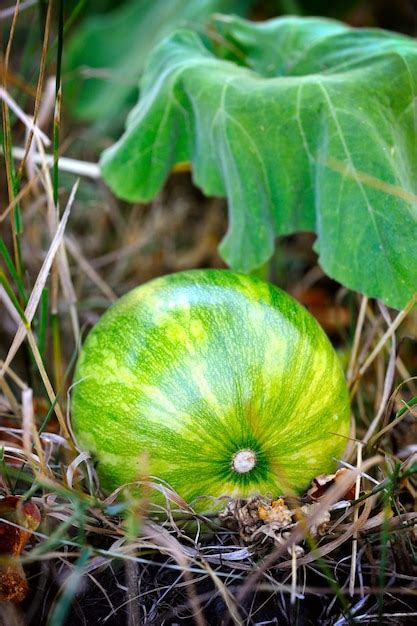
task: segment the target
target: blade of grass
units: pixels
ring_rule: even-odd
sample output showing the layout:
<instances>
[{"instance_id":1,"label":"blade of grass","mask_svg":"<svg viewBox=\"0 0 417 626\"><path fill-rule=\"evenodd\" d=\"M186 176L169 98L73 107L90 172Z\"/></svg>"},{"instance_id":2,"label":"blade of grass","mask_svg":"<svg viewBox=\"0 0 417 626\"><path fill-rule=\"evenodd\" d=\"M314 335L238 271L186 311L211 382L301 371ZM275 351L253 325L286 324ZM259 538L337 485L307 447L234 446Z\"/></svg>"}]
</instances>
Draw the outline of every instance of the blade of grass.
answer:
<instances>
[{"instance_id":1,"label":"blade of grass","mask_svg":"<svg viewBox=\"0 0 417 626\"><path fill-rule=\"evenodd\" d=\"M117 296L114 292L96 271L82 253L75 239L71 237L65 237L65 243L69 253L91 280L109 300L110 302L114 302L117 300Z\"/></svg>"},{"instance_id":2,"label":"blade of grass","mask_svg":"<svg viewBox=\"0 0 417 626\"><path fill-rule=\"evenodd\" d=\"M2 292L1 287L3 288L14 308L17 312L21 319L24 324L26 324L27 320L23 309L17 299L14 292L5 275L2 269L0 267L0 303L5 296Z\"/></svg>"},{"instance_id":3,"label":"blade of grass","mask_svg":"<svg viewBox=\"0 0 417 626\"><path fill-rule=\"evenodd\" d=\"M378 573L379 587L380 591L378 595L378 614L382 616L384 603L384 591L386 577L386 573L388 562L389 538L389 520L391 516L391 507L390 503L393 496L393 492L397 481L401 465L397 464L388 480L387 485L383 492L383 508L384 516L380 534L380 559L378 569Z\"/></svg>"},{"instance_id":4,"label":"blade of grass","mask_svg":"<svg viewBox=\"0 0 417 626\"><path fill-rule=\"evenodd\" d=\"M11 6L7 8L0 10L0 19L3 20L13 16L15 12L15 6ZM37 0L25 0L24 2L20 3L19 9L19 13L21 13L25 10L33 6L37 3Z\"/></svg>"},{"instance_id":5,"label":"blade of grass","mask_svg":"<svg viewBox=\"0 0 417 626\"><path fill-rule=\"evenodd\" d=\"M33 132L49 144L49 140L44 133L37 128L10 96L7 91L7 80L10 56L16 27L20 4L20 0L16 2L3 65L4 71L2 75L2 87L0 87L0 98L2 101L3 123L3 147L5 156L6 168L6 175L9 197L9 202L12 206L11 212L12 236L15 264L17 272L23 282L23 268L21 248L22 224L20 205L15 199L18 193L19 183L19 178L15 172L11 151L12 143L12 135L9 108L12 109L15 114L26 126L29 130L33 130Z\"/></svg>"},{"instance_id":6,"label":"blade of grass","mask_svg":"<svg viewBox=\"0 0 417 626\"><path fill-rule=\"evenodd\" d=\"M14 71L8 71L7 74L1 59L0 62L0 75L6 74L6 80L7 84L17 88L26 95L34 98L36 93L34 89L18 74Z\"/></svg>"},{"instance_id":7,"label":"blade of grass","mask_svg":"<svg viewBox=\"0 0 417 626\"><path fill-rule=\"evenodd\" d=\"M65 623L70 607L83 575L83 569L90 556L90 549L86 547L81 550L80 555L74 565L73 570L66 580L63 587L62 592L55 605L49 617L47 624L49 626L61 626Z\"/></svg>"},{"instance_id":8,"label":"blade of grass","mask_svg":"<svg viewBox=\"0 0 417 626\"><path fill-rule=\"evenodd\" d=\"M30 347L41 377L50 401L53 407L64 436L70 448L75 448L62 410L59 404L55 393L51 384L47 373L41 356L39 352L37 343L29 326L27 332L27 336Z\"/></svg>"},{"instance_id":9,"label":"blade of grass","mask_svg":"<svg viewBox=\"0 0 417 626\"><path fill-rule=\"evenodd\" d=\"M416 405L417 405L417 395L406 402L404 401L406 406L399 410L396 415L396 419L400 418L401 417L410 410L410 408Z\"/></svg>"},{"instance_id":10,"label":"blade of grass","mask_svg":"<svg viewBox=\"0 0 417 626\"><path fill-rule=\"evenodd\" d=\"M8 468L8 466L5 460L4 447L0 447L0 474L5 483L8 490L13 496L15 494L12 483L10 479Z\"/></svg>"},{"instance_id":11,"label":"blade of grass","mask_svg":"<svg viewBox=\"0 0 417 626\"><path fill-rule=\"evenodd\" d=\"M15 172L13 158L11 150L12 148L12 135L9 111L6 101L2 99L2 112L3 130L2 135L3 151L5 158L7 188L8 188L9 205L11 206L11 220L13 248L16 270L19 277L23 282L23 274L20 239L21 233L21 227L20 204L16 200L16 193ZM7 67L3 75L3 85L6 85Z\"/></svg>"},{"instance_id":12,"label":"blade of grass","mask_svg":"<svg viewBox=\"0 0 417 626\"><path fill-rule=\"evenodd\" d=\"M18 403L12 390L4 378L0 378L0 387L4 395L7 399L9 403L11 410L18 416L20 408ZM10 370L7 372L10 373Z\"/></svg>"},{"instance_id":13,"label":"blade of grass","mask_svg":"<svg viewBox=\"0 0 417 626\"><path fill-rule=\"evenodd\" d=\"M26 452L28 459L30 459L32 451L32 446L33 444L40 462L40 469L43 475L47 475L50 471L46 463L44 453L35 424L33 406L33 394L32 389L27 388L22 391L22 413L23 447ZM36 476L37 471L37 467L32 464L32 470Z\"/></svg>"},{"instance_id":14,"label":"blade of grass","mask_svg":"<svg viewBox=\"0 0 417 626\"><path fill-rule=\"evenodd\" d=\"M33 123L36 124L41 104L45 73L47 50L48 46L53 2L49 2L46 16L41 56L39 67L39 72L36 90L35 103L33 117ZM30 129L21 163L19 167L19 176L21 176L30 150L34 134Z\"/></svg>"},{"instance_id":15,"label":"blade of grass","mask_svg":"<svg viewBox=\"0 0 417 626\"><path fill-rule=\"evenodd\" d=\"M77 309L76 304L77 300L71 277L68 261L65 248L61 243L52 268L51 287L51 314L58 314L58 274L60 280L63 292L69 308L74 336L75 341L78 345L80 333ZM56 229L58 216L58 207L54 204L52 182L46 164L42 157L43 182L47 193L48 211L47 215L49 231L52 237ZM44 157L44 149L42 143L37 141L40 155Z\"/></svg>"},{"instance_id":16,"label":"blade of grass","mask_svg":"<svg viewBox=\"0 0 417 626\"><path fill-rule=\"evenodd\" d=\"M356 360L359 348L360 340L365 319L366 311L368 303L368 299L366 296L362 296L360 308L354 336L353 344L347 373L347 379L349 383L352 379L355 366Z\"/></svg>"},{"instance_id":17,"label":"blade of grass","mask_svg":"<svg viewBox=\"0 0 417 626\"><path fill-rule=\"evenodd\" d=\"M58 207L59 167L58 169L59 153L60 131L61 108L62 96L61 69L62 65L63 39L64 15L64 8L63 0L59 0L58 19L58 23L57 27L58 33L57 54L56 63L56 80L55 103L53 134L53 155L54 159L53 170L53 197L55 206Z\"/></svg>"},{"instance_id":18,"label":"blade of grass","mask_svg":"<svg viewBox=\"0 0 417 626\"><path fill-rule=\"evenodd\" d=\"M73 9L70 15L64 23L63 34L64 38L67 33L80 14L87 2L87 0L79 0L77 4ZM51 44L48 51L47 62L50 58L55 48L58 44L58 35Z\"/></svg>"},{"instance_id":19,"label":"blade of grass","mask_svg":"<svg viewBox=\"0 0 417 626\"><path fill-rule=\"evenodd\" d=\"M63 358L61 346L59 323L59 317L57 312L53 312L51 315L51 329L52 335L53 357L53 366L55 389L61 389L63 385Z\"/></svg>"},{"instance_id":20,"label":"blade of grass","mask_svg":"<svg viewBox=\"0 0 417 626\"><path fill-rule=\"evenodd\" d=\"M380 421L386 410L394 380L396 357L396 338L394 333L391 337L391 345L388 364L384 381L382 397L376 414L362 440L365 445L370 441L380 422ZM389 317L387 318L391 321Z\"/></svg>"},{"instance_id":21,"label":"blade of grass","mask_svg":"<svg viewBox=\"0 0 417 626\"><path fill-rule=\"evenodd\" d=\"M59 157L58 168L66 172L74 174L78 176L83 176L95 179L101 178L100 168L97 163L83 161L66 157ZM42 156L37 153L32 155L33 163L41 164L44 159L48 167L53 167L54 159L53 155L47 154ZM11 152L14 159L22 159L25 153L24 149L20 147L13 147Z\"/></svg>"},{"instance_id":22,"label":"blade of grass","mask_svg":"<svg viewBox=\"0 0 417 626\"><path fill-rule=\"evenodd\" d=\"M48 290L45 286L42 291L41 295L40 304L39 320L38 333L38 345L40 353L43 359L45 355L46 341L46 333L48 322Z\"/></svg>"},{"instance_id":23,"label":"blade of grass","mask_svg":"<svg viewBox=\"0 0 417 626\"><path fill-rule=\"evenodd\" d=\"M378 431L370 441L370 446L374 446L378 440L382 438L387 432L394 429L402 420L409 410L410 411L417 403L417 396L406 402L404 400L405 406L397 412L395 419L389 422L385 427ZM387 409L387 414L389 414L389 406Z\"/></svg>"},{"instance_id":24,"label":"blade of grass","mask_svg":"<svg viewBox=\"0 0 417 626\"><path fill-rule=\"evenodd\" d=\"M12 259L3 240L4 239L0 239L0 253L4 260L8 270L15 283L21 298L21 301L25 307L27 303L28 299L26 291L23 282L21 278L18 274Z\"/></svg>"},{"instance_id":25,"label":"blade of grass","mask_svg":"<svg viewBox=\"0 0 417 626\"><path fill-rule=\"evenodd\" d=\"M28 323L21 323L15 336L6 358L0 370L0 376L4 376L5 371L10 364L26 335L34 358L37 365L46 390L49 398L52 403L63 433L71 447L73 446L71 437L67 427L64 415L58 403L40 354L37 343L32 333L30 325L36 310L56 253L62 241L66 225L78 185L78 180L72 190L65 210L40 271L36 280L25 311L25 316Z\"/></svg>"},{"instance_id":26,"label":"blade of grass","mask_svg":"<svg viewBox=\"0 0 417 626\"><path fill-rule=\"evenodd\" d=\"M55 404L58 400L62 390L57 390L55 401L51 405L40 426L38 431L40 435L45 429L55 409ZM77 345L73 351L67 368L64 374L64 381L68 380L69 376L72 371L76 361L79 351L79 346ZM70 406L69 390L68 392L68 406Z\"/></svg>"},{"instance_id":27,"label":"blade of grass","mask_svg":"<svg viewBox=\"0 0 417 626\"><path fill-rule=\"evenodd\" d=\"M349 593L352 598L354 594L356 573L358 540L358 532L353 533L352 544L351 565L349 587ZM357 443L357 468L360 473L361 470L362 460L363 444L360 442ZM359 499L361 483L361 474L359 473L356 480L355 487L355 500ZM354 508L353 523L357 523L359 514L359 506Z\"/></svg>"},{"instance_id":28,"label":"blade of grass","mask_svg":"<svg viewBox=\"0 0 417 626\"><path fill-rule=\"evenodd\" d=\"M47 136L35 123L29 116L28 117L19 106L3 87L0 87L0 99L7 105L26 127L30 133L38 138L47 146L49 146L51 142Z\"/></svg>"},{"instance_id":29,"label":"blade of grass","mask_svg":"<svg viewBox=\"0 0 417 626\"><path fill-rule=\"evenodd\" d=\"M410 192L400 186L391 184L360 170L354 168L350 165L331 157L327 160L321 163L330 169L341 174L345 177L354 179L361 182L370 187L378 190L390 195L395 196L411 204L417 204L417 195Z\"/></svg>"},{"instance_id":30,"label":"blade of grass","mask_svg":"<svg viewBox=\"0 0 417 626\"><path fill-rule=\"evenodd\" d=\"M352 396L356 390L359 380L364 374L384 347L386 343L393 335L414 307L417 300L417 292L410 300L404 310L400 311L387 330L380 339L377 344L359 370L352 389Z\"/></svg>"},{"instance_id":31,"label":"blade of grass","mask_svg":"<svg viewBox=\"0 0 417 626\"><path fill-rule=\"evenodd\" d=\"M37 175L30 179L27 183L17 194L14 199L10 202L8 206L0 215L0 224L5 220L8 215L15 207L26 194L34 187L37 182L39 178L40 174L38 173Z\"/></svg>"},{"instance_id":32,"label":"blade of grass","mask_svg":"<svg viewBox=\"0 0 417 626\"><path fill-rule=\"evenodd\" d=\"M26 308L25 313L27 324L22 323L19 328L16 334L2 368L0 371L0 376L4 375L5 368L10 364L26 335L35 313L44 287L56 253L62 240L69 215L78 185L78 180L72 190L67 205L60 223L37 278Z\"/></svg>"}]
</instances>

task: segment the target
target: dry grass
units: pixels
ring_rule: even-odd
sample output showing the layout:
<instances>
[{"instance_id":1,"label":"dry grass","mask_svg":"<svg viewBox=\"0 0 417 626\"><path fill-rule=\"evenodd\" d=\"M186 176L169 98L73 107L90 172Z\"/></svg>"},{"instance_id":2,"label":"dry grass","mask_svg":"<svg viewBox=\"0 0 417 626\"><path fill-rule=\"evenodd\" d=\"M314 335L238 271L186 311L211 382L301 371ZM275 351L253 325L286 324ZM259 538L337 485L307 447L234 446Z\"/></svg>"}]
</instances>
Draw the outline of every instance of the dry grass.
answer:
<instances>
[{"instance_id":1,"label":"dry grass","mask_svg":"<svg viewBox=\"0 0 417 626\"><path fill-rule=\"evenodd\" d=\"M42 512L42 523L21 557L31 590L24 604L0 603L0 618L6 624L162 624L180 623L215 624L407 624L415 621L417 430L416 426L417 366L416 348L417 318L413 302L399 315L379 304L337 288L323 278L305 235L286 240L286 272L278 260L271 270L285 289L297 284L299 294L319 288L327 295L325 309L333 314L330 326L321 307L311 307L327 326L346 364L355 419L343 465L348 470L317 499L285 500L294 515L289 527L279 528L259 516L259 506L268 507L270 502L245 502L223 519L202 517L164 484L149 484L147 488L162 491L167 502L164 511L120 493L102 494L90 457L78 449L70 431L69 404L73 366L83 336L104 310L121 294L154 276L191 267L223 265L215 250L226 226L224 202L203 198L192 186L187 174L175 174L160 197L149 206L128 206L115 200L85 163L94 162L96 155L81 141L71 147L74 135L81 131L62 121L44 74L48 36L44 42L34 86L19 77L13 60L13 38L20 19L33 10L33 2L21 3L22 15L8 13L8 38L2 69L3 132L6 156L2 164L0 222L3 228L0 297L0 398L1 494L32 498ZM46 155L48 137L53 141L54 117L60 131L60 152L67 146L82 177L78 183L73 174L50 172L55 159ZM248 524L244 517L249 509L256 512ZM17 185L15 176L21 165L23 175ZM302 506L313 505L307 517ZM55 132L54 155L59 148Z\"/></svg>"}]
</instances>

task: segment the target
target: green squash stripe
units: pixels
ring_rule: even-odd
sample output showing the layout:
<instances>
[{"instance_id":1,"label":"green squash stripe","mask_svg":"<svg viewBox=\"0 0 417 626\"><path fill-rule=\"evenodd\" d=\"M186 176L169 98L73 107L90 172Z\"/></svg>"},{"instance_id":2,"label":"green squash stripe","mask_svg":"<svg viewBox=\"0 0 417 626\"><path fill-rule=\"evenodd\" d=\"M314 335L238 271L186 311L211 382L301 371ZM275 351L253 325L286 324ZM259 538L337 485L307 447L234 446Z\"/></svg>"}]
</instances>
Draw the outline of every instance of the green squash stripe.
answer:
<instances>
[{"instance_id":1,"label":"green squash stripe","mask_svg":"<svg viewBox=\"0 0 417 626\"><path fill-rule=\"evenodd\" d=\"M132 291L109 309L88 336L78 362L72 400L73 427L81 446L92 451L97 459L104 485L109 489L150 475L165 480L187 500L204 495L214 496L229 495L242 497L257 493L279 494L304 489L313 476L333 470L344 449L349 429L349 405L347 389L338 359L325 334L311 315L293 299L279 289L250 276L221 270L193 270L157 279ZM247 448L256 454L256 467L245 473L237 473L232 467L233 454Z\"/></svg>"}]
</instances>

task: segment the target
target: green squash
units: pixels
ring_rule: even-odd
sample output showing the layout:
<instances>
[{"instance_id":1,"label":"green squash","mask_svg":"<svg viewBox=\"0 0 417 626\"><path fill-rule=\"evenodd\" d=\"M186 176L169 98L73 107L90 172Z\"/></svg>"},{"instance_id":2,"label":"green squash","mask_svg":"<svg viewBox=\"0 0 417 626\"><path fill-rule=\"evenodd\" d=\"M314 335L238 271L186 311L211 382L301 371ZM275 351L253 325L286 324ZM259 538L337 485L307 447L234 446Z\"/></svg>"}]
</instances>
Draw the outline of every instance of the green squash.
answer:
<instances>
[{"instance_id":1,"label":"green squash","mask_svg":"<svg viewBox=\"0 0 417 626\"><path fill-rule=\"evenodd\" d=\"M192 270L156 279L131 291L110 308L89 334L78 361L72 395L72 425L81 447L90 451L96 459L103 486L109 490L149 475L164 480L188 502L199 496L221 496L246 497L253 494L272 495L303 491L314 476L333 471L345 448L350 414L347 388L339 361L327 337L317 322L302 306L280 289L251 276L224 270Z\"/></svg>"}]
</instances>

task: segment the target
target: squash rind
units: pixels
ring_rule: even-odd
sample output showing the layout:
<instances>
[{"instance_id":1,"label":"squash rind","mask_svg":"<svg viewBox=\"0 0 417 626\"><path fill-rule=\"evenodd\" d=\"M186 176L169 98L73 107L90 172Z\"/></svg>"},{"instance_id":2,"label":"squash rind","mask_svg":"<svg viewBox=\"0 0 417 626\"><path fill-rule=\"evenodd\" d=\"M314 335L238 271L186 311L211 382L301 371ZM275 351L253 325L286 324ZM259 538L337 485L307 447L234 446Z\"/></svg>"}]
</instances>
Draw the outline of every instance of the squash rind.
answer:
<instances>
[{"instance_id":1,"label":"squash rind","mask_svg":"<svg viewBox=\"0 0 417 626\"><path fill-rule=\"evenodd\" d=\"M199 496L220 496L245 497L256 494L270 495L302 491L314 476L333 471L345 447L349 430L350 412L347 388L338 358L326 335L314 318L290 296L281 290L254 277L225 270L191 270L156 279L129 292L106 312L89 334L79 357L72 394L72 426L80 446L90 451L98 462L98 471L105 489L112 489L151 476L164 480L188 502ZM256 466L244 474L233 471L232 458L240 450L252 450L256 456Z\"/></svg>"}]
</instances>

